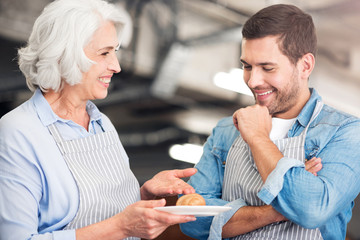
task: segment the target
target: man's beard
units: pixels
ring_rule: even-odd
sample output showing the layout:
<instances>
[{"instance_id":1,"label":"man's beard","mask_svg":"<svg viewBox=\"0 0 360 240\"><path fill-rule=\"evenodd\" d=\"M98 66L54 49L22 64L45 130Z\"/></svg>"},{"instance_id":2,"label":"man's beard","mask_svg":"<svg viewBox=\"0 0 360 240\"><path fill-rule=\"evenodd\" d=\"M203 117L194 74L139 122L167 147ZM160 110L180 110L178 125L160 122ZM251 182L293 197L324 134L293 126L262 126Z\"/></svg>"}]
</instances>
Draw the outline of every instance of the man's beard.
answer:
<instances>
[{"instance_id":1,"label":"man's beard","mask_svg":"<svg viewBox=\"0 0 360 240\"><path fill-rule=\"evenodd\" d=\"M270 115L272 116L287 112L288 111L295 105L299 95L299 84L298 73L295 68L291 77L291 81L288 82L287 86L286 86L281 90L275 88L274 90L273 90L276 95L276 97L267 107Z\"/></svg>"}]
</instances>

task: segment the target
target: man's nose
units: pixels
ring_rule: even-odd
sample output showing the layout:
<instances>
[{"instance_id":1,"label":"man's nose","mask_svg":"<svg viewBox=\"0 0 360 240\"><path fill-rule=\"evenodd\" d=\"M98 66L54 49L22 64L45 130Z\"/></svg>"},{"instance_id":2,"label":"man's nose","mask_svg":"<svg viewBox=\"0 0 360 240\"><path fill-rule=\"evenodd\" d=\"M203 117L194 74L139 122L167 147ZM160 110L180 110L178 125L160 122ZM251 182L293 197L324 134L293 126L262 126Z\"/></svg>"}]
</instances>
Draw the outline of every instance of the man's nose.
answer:
<instances>
[{"instance_id":1,"label":"man's nose","mask_svg":"<svg viewBox=\"0 0 360 240\"><path fill-rule=\"evenodd\" d=\"M262 84L263 84L263 77L260 71L256 69L253 68L249 74L249 78L248 79L247 84L250 89L253 89Z\"/></svg>"}]
</instances>

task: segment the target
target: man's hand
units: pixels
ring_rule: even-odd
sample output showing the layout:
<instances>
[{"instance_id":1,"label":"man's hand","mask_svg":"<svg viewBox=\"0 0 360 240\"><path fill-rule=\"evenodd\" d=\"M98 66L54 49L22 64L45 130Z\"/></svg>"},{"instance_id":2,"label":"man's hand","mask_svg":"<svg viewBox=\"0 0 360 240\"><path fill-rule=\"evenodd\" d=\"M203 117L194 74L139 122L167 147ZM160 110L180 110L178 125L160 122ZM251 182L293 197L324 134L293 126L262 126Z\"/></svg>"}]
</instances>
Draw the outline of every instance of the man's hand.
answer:
<instances>
[{"instance_id":1,"label":"man's hand","mask_svg":"<svg viewBox=\"0 0 360 240\"><path fill-rule=\"evenodd\" d=\"M256 104L256 105L251 106L237 110L233 115L233 121L235 125L240 132L243 139L249 146L251 150L255 163L262 178L263 182L265 182L268 176L275 168L278 161L284 156L277 147L270 139L270 133L272 126L272 120L267 107Z\"/></svg>"},{"instance_id":2,"label":"man's hand","mask_svg":"<svg viewBox=\"0 0 360 240\"><path fill-rule=\"evenodd\" d=\"M157 174L151 179L144 183L140 190L141 192L141 198L144 200L154 199L157 196L163 197L167 196L171 196L181 194L185 194L196 193L192 186L183 181L181 178L185 178L194 175L198 170L194 168L189 168L181 170L171 170L163 171Z\"/></svg>"},{"instance_id":3,"label":"man's hand","mask_svg":"<svg viewBox=\"0 0 360 240\"><path fill-rule=\"evenodd\" d=\"M312 159L305 162L305 170L308 171L314 175L317 176L317 172L318 172L322 169L322 165L321 160L320 158L313 157Z\"/></svg>"},{"instance_id":4,"label":"man's hand","mask_svg":"<svg viewBox=\"0 0 360 240\"><path fill-rule=\"evenodd\" d=\"M245 107L247 108L242 108L236 111L233 115L233 120L234 124L241 134L242 138L249 144L249 140L250 141L256 138L269 138L270 133L272 126L272 122L271 117L268 111L267 107L256 104L256 105Z\"/></svg>"}]
</instances>

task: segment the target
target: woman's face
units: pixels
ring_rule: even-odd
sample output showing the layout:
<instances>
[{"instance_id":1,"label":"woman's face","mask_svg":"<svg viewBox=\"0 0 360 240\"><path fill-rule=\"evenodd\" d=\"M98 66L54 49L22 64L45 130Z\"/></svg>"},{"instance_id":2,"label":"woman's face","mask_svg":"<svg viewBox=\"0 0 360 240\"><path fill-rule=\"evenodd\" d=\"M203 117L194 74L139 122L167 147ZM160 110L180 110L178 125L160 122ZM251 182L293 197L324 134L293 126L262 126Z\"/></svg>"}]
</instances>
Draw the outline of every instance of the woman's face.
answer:
<instances>
[{"instance_id":1,"label":"woman's face","mask_svg":"<svg viewBox=\"0 0 360 240\"><path fill-rule=\"evenodd\" d=\"M119 73L121 70L116 54L116 52L119 48L119 44L115 27L112 22L106 21L95 33L92 39L88 45L83 49L87 57L96 63L92 65L89 71L85 73L83 73L83 77L81 83L81 93L85 99L102 99L106 97L108 92L108 88L112 77L114 73Z\"/></svg>"}]
</instances>

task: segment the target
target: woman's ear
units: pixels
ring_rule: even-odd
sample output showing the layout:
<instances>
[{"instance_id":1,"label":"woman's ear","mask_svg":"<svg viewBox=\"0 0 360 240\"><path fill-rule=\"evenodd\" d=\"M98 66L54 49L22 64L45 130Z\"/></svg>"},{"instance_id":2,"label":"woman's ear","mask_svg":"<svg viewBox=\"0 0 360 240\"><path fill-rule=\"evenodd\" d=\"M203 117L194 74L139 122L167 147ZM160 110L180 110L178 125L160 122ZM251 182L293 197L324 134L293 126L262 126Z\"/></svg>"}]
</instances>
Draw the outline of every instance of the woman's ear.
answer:
<instances>
[{"instance_id":1,"label":"woman's ear","mask_svg":"<svg viewBox=\"0 0 360 240\"><path fill-rule=\"evenodd\" d=\"M315 64L315 58L313 54L311 53L307 53L300 59L298 63L299 63L298 68L299 66L300 73L302 78L308 79L311 73L314 68Z\"/></svg>"}]
</instances>

